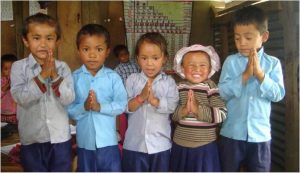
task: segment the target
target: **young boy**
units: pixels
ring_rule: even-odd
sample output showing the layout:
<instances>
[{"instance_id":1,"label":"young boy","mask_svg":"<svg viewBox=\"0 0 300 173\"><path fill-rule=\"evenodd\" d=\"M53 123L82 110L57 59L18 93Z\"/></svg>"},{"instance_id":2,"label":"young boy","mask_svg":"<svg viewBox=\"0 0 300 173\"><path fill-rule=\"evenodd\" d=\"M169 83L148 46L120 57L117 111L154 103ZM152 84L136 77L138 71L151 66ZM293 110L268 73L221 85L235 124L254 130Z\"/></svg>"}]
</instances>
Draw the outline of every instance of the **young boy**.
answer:
<instances>
[{"instance_id":1,"label":"young boy","mask_svg":"<svg viewBox=\"0 0 300 173\"><path fill-rule=\"evenodd\" d=\"M120 63L114 70L121 76L124 84L126 83L126 80L130 74L134 73L138 73L140 71L138 65L132 61L129 60L129 53L128 48L124 45L118 45L114 47L113 52L114 54L118 59Z\"/></svg>"},{"instance_id":2,"label":"young boy","mask_svg":"<svg viewBox=\"0 0 300 173\"><path fill-rule=\"evenodd\" d=\"M118 45L114 47L113 52L114 54L118 59L120 63L114 70L120 75L123 81L124 85L126 84L126 81L129 75L133 73L138 73L140 70L138 66L134 61L129 59L129 54L130 56L128 49L125 45ZM120 134L121 140L121 144L124 142L125 132L127 128L127 122L128 114L124 113L119 116L118 117L117 122L118 120L118 130Z\"/></svg>"},{"instance_id":3,"label":"young boy","mask_svg":"<svg viewBox=\"0 0 300 173\"><path fill-rule=\"evenodd\" d=\"M11 78L11 92L13 97L17 104L17 113L19 133L21 144L21 162L25 171L44 172L56 171L63 172L67 172L71 171L71 139L68 115L65 109L66 106L72 102L75 98L71 71L66 63L54 59L53 54L60 38L60 32L58 22L50 16L40 13L28 17L25 21L22 33L22 38L25 45L30 51L29 57L23 59L15 62L12 67Z\"/></svg>"},{"instance_id":4,"label":"young boy","mask_svg":"<svg viewBox=\"0 0 300 173\"><path fill-rule=\"evenodd\" d=\"M69 106L68 111L71 118L77 121L76 133L78 149L78 164L77 171L82 172L107 172L111 171L116 172L121 172L121 164L116 131L116 116L125 111L127 104L127 94L121 78L117 73L103 65L109 54L110 37L108 31L103 26L96 24L88 24L83 26L77 34L76 42L80 58L83 64L80 68L73 72L73 77L75 85L75 93L76 97L74 102Z\"/></svg>"},{"instance_id":5,"label":"young boy","mask_svg":"<svg viewBox=\"0 0 300 173\"><path fill-rule=\"evenodd\" d=\"M228 112L228 117L224 122L220 132L221 136L220 145L220 152L222 171L229 172L235 172L240 170L240 165L245 164L246 171L253 171L258 172L263 171L270 172L271 156L271 133L270 120L271 102L278 102L284 97L285 93L282 71L280 61L276 58L265 53L262 44L267 41L269 36L267 18L262 10L253 6L249 6L237 11L233 23L235 44L239 53L230 56L225 60L220 78L219 87L220 95L225 99Z\"/></svg>"}]
</instances>

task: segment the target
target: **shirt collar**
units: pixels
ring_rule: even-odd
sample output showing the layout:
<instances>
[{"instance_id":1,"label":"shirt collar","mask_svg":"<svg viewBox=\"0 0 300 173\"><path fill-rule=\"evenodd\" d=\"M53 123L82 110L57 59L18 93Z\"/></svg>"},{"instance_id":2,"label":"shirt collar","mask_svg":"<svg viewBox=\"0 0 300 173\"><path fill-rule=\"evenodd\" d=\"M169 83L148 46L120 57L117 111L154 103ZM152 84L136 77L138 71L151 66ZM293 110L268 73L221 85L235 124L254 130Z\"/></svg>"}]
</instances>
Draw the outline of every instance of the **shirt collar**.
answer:
<instances>
[{"instance_id":1,"label":"shirt collar","mask_svg":"<svg viewBox=\"0 0 300 173\"><path fill-rule=\"evenodd\" d=\"M166 79L167 78L167 74L165 72L161 71L160 72L156 77L153 82L154 84L157 80L158 81L161 79ZM141 74L145 81L149 80L148 79L148 77L143 73L145 72L141 71Z\"/></svg>"},{"instance_id":2,"label":"shirt collar","mask_svg":"<svg viewBox=\"0 0 300 173\"><path fill-rule=\"evenodd\" d=\"M31 53L30 55L29 53L28 62L30 68L34 68L38 65L39 65L36 60Z\"/></svg>"},{"instance_id":3,"label":"shirt collar","mask_svg":"<svg viewBox=\"0 0 300 173\"><path fill-rule=\"evenodd\" d=\"M105 66L103 64L101 68L100 69L99 71L98 69L98 71L94 77L98 77L102 75L101 74L105 73L105 69L104 71ZM82 65L81 68L82 71L87 74L91 75L91 74L87 69L85 65Z\"/></svg>"},{"instance_id":4,"label":"shirt collar","mask_svg":"<svg viewBox=\"0 0 300 173\"><path fill-rule=\"evenodd\" d=\"M37 66L41 66L40 65L36 60L32 54L30 53L28 57L28 61L30 69L31 68L36 68ZM61 65L55 58L55 63L56 69L59 68L60 64Z\"/></svg>"}]
</instances>

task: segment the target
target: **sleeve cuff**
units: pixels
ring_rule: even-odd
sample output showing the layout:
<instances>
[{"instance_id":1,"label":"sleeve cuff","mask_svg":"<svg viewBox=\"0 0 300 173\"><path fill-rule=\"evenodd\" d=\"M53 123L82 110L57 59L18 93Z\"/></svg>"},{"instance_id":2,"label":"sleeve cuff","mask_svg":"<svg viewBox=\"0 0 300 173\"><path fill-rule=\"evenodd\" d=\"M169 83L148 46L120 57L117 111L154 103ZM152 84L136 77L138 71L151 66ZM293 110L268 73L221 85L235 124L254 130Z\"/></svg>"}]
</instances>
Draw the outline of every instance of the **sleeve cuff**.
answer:
<instances>
[{"instance_id":1,"label":"sleeve cuff","mask_svg":"<svg viewBox=\"0 0 300 173\"><path fill-rule=\"evenodd\" d=\"M273 82L270 78L268 74L265 74L264 80L263 81L260 86L261 96L264 97L268 94L269 89L270 89Z\"/></svg>"},{"instance_id":2,"label":"sleeve cuff","mask_svg":"<svg viewBox=\"0 0 300 173\"><path fill-rule=\"evenodd\" d=\"M41 75L39 75L35 77L34 76L34 80L37 85L43 94L44 93L48 90L47 89L45 83L42 82L46 82L40 77L38 77ZM41 81L42 80L44 81Z\"/></svg>"},{"instance_id":3,"label":"sleeve cuff","mask_svg":"<svg viewBox=\"0 0 300 173\"><path fill-rule=\"evenodd\" d=\"M63 78L61 77L60 77L56 78L56 79L52 81L52 85L51 86L54 92L57 97L60 97L60 93L59 88L60 85L63 80Z\"/></svg>"}]
</instances>

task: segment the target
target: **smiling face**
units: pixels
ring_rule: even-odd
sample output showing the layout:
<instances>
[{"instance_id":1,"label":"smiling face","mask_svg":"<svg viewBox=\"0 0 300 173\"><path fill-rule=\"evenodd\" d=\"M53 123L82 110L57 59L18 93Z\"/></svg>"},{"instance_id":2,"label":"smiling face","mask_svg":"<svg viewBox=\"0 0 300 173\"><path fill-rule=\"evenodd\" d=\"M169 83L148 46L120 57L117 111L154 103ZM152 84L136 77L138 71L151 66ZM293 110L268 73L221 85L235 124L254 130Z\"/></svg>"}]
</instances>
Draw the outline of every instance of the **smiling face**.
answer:
<instances>
[{"instance_id":1,"label":"smiling face","mask_svg":"<svg viewBox=\"0 0 300 173\"><path fill-rule=\"evenodd\" d=\"M24 37L23 39L24 45L29 49L33 56L39 64L43 64L48 55L48 50L52 50L53 53L58 43L55 27L51 26L48 24L35 23L31 23L30 25L29 23L29 29L25 39Z\"/></svg>"},{"instance_id":2,"label":"smiling face","mask_svg":"<svg viewBox=\"0 0 300 173\"><path fill-rule=\"evenodd\" d=\"M162 67L165 63L166 62L166 58L160 47L155 44L154 44L146 41L142 43L139 49L139 53L137 58L139 66L146 76L150 79L155 79L155 78L159 73L160 72Z\"/></svg>"},{"instance_id":3,"label":"smiling face","mask_svg":"<svg viewBox=\"0 0 300 173\"><path fill-rule=\"evenodd\" d=\"M251 49L255 49L255 50L259 49L262 45L262 43L266 42L269 36L269 33L266 31L261 34L254 24L251 24L247 25L236 25L234 28L234 34L235 44L238 51L244 56L248 57Z\"/></svg>"},{"instance_id":4,"label":"smiling face","mask_svg":"<svg viewBox=\"0 0 300 173\"><path fill-rule=\"evenodd\" d=\"M196 84L204 81L208 79L208 76L210 72L211 68L209 57L206 53L198 51L199 52L188 52L188 53L184 55L182 65L181 67L186 79L190 82Z\"/></svg>"},{"instance_id":5,"label":"smiling face","mask_svg":"<svg viewBox=\"0 0 300 173\"><path fill-rule=\"evenodd\" d=\"M83 35L82 37L81 35L78 51L82 62L86 67L89 72L94 76L102 66L104 63L110 52L110 50L107 45L105 41L105 37L100 35Z\"/></svg>"}]
</instances>

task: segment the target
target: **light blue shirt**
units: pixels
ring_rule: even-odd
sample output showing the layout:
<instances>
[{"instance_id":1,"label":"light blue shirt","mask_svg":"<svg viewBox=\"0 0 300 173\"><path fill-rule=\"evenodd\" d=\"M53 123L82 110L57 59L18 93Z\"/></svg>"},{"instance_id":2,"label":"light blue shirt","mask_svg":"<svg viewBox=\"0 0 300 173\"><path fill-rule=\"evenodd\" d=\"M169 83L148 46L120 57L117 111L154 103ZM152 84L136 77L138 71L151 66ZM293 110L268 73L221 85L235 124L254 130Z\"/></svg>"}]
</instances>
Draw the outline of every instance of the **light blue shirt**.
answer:
<instances>
[{"instance_id":1,"label":"light blue shirt","mask_svg":"<svg viewBox=\"0 0 300 173\"><path fill-rule=\"evenodd\" d=\"M57 143L65 142L71 138L69 124L68 114L65 108L74 100L75 96L73 85L73 81L70 69L66 63L58 60L55 60L56 69L59 76L63 78L63 80L59 86L60 97L56 97L51 87L52 82L48 79L46 86L47 90L44 94L33 79L38 76L41 71L41 67L34 58L31 53L28 58L25 58L15 62L12 66L11 75L11 92L13 97L17 104L17 111L18 125L20 140L23 145L28 145L34 143L42 143L46 142Z\"/></svg>"},{"instance_id":2,"label":"light blue shirt","mask_svg":"<svg viewBox=\"0 0 300 173\"><path fill-rule=\"evenodd\" d=\"M103 66L94 77L88 71L84 65L80 68L73 72L73 76L75 87L75 101L68 107L69 116L77 122L76 126L76 130L77 142L78 147L83 148L89 150L96 150L96 148L104 148L102 147L117 145L118 143L116 132L116 116L120 114L125 111L127 104L127 94L121 78L117 73L110 69ZM90 90L94 90L96 94L97 101L101 106L100 112L90 111L86 111L84 107L84 103L87 97Z\"/></svg>"},{"instance_id":3,"label":"light blue shirt","mask_svg":"<svg viewBox=\"0 0 300 173\"><path fill-rule=\"evenodd\" d=\"M225 60L219 82L219 91L221 96L226 102L228 113L227 119L223 123L220 133L223 136L237 140L252 142L265 142L271 140L270 114L271 110L271 102L278 102L284 97L285 93L282 70L280 61L276 58L268 55L264 52L264 48L261 48L258 55L260 65L265 74L264 80L261 84L258 79L252 76L244 86L242 83L242 74L245 70L248 62L248 58L243 56L239 53L230 56Z\"/></svg>"},{"instance_id":4,"label":"light blue shirt","mask_svg":"<svg viewBox=\"0 0 300 173\"><path fill-rule=\"evenodd\" d=\"M170 114L174 112L176 108L178 103L179 97L177 86L173 78L167 75L162 72L154 79L152 86L153 91L155 96L160 100L159 105L157 108L154 107L149 103L147 101L134 112L129 112L128 124L128 128L126 132L124 144L124 149L151 154L156 153L167 150L171 148L171 137ZM141 73L137 73L131 74L128 78L126 82L126 88L128 95L128 101L140 94L146 83L148 79L142 71Z\"/></svg>"}]
</instances>

